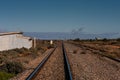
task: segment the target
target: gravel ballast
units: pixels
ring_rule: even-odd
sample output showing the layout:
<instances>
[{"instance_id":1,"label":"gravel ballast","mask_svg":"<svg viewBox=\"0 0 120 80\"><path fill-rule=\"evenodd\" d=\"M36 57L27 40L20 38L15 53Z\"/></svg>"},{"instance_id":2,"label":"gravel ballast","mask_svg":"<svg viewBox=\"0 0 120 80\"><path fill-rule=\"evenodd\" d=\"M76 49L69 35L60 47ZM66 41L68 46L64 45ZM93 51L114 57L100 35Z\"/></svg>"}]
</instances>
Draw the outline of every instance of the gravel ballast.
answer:
<instances>
[{"instance_id":1,"label":"gravel ballast","mask_svg":"<svg viewBox=\"0 0 120 80\"><path fill-rule=\"evenodd\" d=\"M65 45L67 53L71 68L73 77L73 80L120 80L120 63L114 61L109 59L96 54L94 54L90 51L89 50L84 48L84 49L81 48L73 45L71 44L66 43Z\"/></svg>"}]
</instances>

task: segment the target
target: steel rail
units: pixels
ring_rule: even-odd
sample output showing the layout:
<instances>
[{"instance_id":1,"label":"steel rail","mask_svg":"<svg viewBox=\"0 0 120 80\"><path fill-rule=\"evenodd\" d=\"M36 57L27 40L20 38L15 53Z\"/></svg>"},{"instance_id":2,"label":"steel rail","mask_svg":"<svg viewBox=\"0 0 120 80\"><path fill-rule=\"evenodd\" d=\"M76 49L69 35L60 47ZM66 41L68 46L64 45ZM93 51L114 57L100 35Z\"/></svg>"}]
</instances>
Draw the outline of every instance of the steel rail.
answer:
<instances>
[{"instance_id":1,"label":"steel rail","mask_svg":"<svg viewBox=\"0 0 120 80\"><path fill-rule=\"evenodd\" d=\"M55 50L57 48L56 46L53 50L53 51L50 52L49 55L46 56L42 61L34 70L26 79L27 80L31 80L36 76L39 71L43 66L47 60L48 60L51 55Z\"/></svg>"},{"instance_id":2,"label":"steel rail","mask_svg":"<svg viewBox=\"0 0 120 80\"><path fill-rule=\"evenodd\" d=\"M64 46L63 42L62 44L62 47L64 59L64 65L65 75L65 79L68 80L72 80L72 74L70 68L69 62L67 56Z\"/></svg>"},{"instance_id":3,"label":"steel rail","mask_svg":"<svg viewBox=\"0 0 120 80\"><path fill-rule=\"evenodd\" d=\"M98 54L105 57L117 62L120 62L120 59L111 57L110 55L106 55L102 53L96 53ZM95 50L99 51L96 49L94 49L88 46L83 46L94 50ZM81 45L74 44L77 45L75 46L81 47Z\"/></svg>"},{"instance_id":4,"label":"steel rail","mask_svg":"<svg viewBox=\"0 0 120 80\"><path fill-rule=\"evenodd\" d=\"M108 58L115 61L120 62L120 59L114 58L110 56L102 54L103 53L97 53L100 55Z\"/></svg>"}]
</instances>

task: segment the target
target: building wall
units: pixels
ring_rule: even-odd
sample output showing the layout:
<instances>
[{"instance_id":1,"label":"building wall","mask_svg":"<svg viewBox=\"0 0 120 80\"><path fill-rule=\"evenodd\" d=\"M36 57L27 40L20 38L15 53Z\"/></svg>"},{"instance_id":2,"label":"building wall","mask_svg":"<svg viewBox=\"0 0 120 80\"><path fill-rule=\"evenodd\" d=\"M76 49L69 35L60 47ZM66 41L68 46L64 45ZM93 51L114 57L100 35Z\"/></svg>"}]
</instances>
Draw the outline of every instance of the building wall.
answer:
<instances>
[{"instance_id":1,"label":"building wall","mask_svg":"<svg viewBox=\"0 0 120 80\"><path fill-rule=\"evenodd\" d=\"M11 34L13 35L8 35L0 36L0 51L12 49L16 48L20 48L24 47L29 49L30 48L32 47L32 39L31 41L29 37L25 37L21 34Z\"/></svg>"},{"instance_id":2,"label":"building wall","mask_svg":"<svg viewBox=\"0 0 120 80\"><path fill-rule=\"evenodd\" d=\"M9 37L4 36L0 36L0 51L4 50L9 48L9 44L8 46L9 42Z\"/></svg>"}]
</instances>

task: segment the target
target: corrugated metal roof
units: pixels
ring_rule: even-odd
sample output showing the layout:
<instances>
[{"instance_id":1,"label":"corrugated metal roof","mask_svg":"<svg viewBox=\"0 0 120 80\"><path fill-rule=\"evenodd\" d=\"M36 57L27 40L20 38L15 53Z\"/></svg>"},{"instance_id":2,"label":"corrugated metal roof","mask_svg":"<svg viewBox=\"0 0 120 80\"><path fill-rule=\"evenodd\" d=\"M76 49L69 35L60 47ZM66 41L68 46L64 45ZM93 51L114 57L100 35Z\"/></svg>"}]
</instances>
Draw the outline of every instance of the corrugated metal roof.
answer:
<instances>
[{"instance_id":1,"label":"corrugated metal roof","mask_svg":"<svg viewBox=\"0 0 120 80\"><path fill-rule=\"evenodd\" d=\"M0 33L0 36L8 35L17 34L23 34L23 32L6 32L4 33Z\"/></svg>"}]
</instances>

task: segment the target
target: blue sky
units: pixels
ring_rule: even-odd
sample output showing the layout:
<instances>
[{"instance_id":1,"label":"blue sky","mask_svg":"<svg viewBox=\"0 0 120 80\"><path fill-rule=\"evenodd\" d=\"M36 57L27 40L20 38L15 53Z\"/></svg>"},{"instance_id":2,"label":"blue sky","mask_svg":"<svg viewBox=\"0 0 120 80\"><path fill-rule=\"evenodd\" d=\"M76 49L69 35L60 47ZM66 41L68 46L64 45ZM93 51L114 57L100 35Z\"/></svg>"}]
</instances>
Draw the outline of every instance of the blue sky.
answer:
<instances>
[{"instance_id":1,"label":"blue sky","mask_svg":"<svg viewBox=\"0 0 120 80\"><path fill-rule=\"evenodd\" d=\"M14 31L34 32L69 32L75 29L83 28L83 32L90 33L101 33L116 32L120 32L120 0L0 0L0 28L1 30Z\"/></svg>"}]
</instances>

